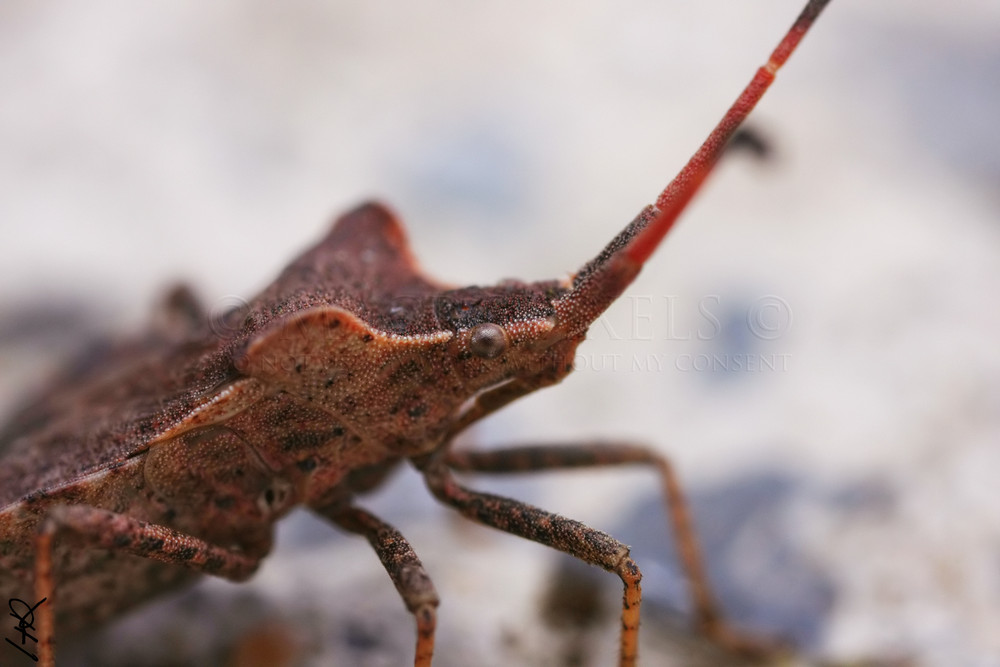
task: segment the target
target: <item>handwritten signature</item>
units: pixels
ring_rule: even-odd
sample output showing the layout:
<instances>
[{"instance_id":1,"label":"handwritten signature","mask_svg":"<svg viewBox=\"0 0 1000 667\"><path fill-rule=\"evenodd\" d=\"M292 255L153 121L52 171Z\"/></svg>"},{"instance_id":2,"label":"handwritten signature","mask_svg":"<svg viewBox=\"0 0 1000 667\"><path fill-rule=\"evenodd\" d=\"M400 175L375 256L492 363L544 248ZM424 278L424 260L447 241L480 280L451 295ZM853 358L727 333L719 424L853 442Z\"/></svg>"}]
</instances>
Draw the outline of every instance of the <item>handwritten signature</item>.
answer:
<instances>
[{"instance_id":1,"label":"handwritten signature","mask_svg":"<svg viewBox=\"0 0 1000 667\"><path fill-rule=\"evenodd\" d=\"M14 627L15 631L20 633L20 645L5 637L5 641L37 663L38 657L24 647L28 639L37 644L38 638L31 634L28 630L34 630L34 611L48 598L44 598L32 606L20 599L12 598L8 603L10 610L10 615L19 621Z\"/></svg>"}]
</instances>

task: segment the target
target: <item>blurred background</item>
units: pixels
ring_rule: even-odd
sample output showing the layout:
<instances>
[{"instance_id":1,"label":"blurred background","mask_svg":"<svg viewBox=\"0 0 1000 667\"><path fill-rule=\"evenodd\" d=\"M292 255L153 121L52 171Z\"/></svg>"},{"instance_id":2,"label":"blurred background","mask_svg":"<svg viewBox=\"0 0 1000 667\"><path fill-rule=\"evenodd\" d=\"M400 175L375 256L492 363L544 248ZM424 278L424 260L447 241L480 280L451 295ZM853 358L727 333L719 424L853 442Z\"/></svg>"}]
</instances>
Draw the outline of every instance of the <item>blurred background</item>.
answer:
<instances>
[{"instance_id":1,"label":"blurred background","mask_svg":"<svg viewBox=\"0 0 1000 667\"><path fill-rule=\"evenodd\" d=\"M462 446L614 439L654 444L673 459L691 494L715 586L738 625L794 640L806 665L827 661L927 665L1000 665L1000 307L1000 131L1000 5L980 0L949 6L931 0L833 1L750 120L763 149L732 152L632 288L593 329L569 380L502 411L463 436ZM27 397L63 359L95 336L140 330L167 284L186 280L217 314L262 289L294 256L323 234L333 217L369 197L386 201L402 216L426 272L456 285L560 277L579 268L658 193L703 139L800 11L801 0L548 3L168 2L6 0L0 17L0 411ZM413 624L368 546L301 513L282 526L275 554L246 586L210 581L64 648L65 664L238 664L269 655L288 664L401 665L412 659ZM405 470L364 503L410 538L442 594L436 665L612 665L615 660L619 587L613 576L583 568L541 547L463 522L432 502L416 474ZM654 477L649 471L613 470L477 480L472 485L525 499L601 528L630 544L644 573L643 665L724 664L726 659L685 634L686 603Z\"/></svg>"}]
</instances>

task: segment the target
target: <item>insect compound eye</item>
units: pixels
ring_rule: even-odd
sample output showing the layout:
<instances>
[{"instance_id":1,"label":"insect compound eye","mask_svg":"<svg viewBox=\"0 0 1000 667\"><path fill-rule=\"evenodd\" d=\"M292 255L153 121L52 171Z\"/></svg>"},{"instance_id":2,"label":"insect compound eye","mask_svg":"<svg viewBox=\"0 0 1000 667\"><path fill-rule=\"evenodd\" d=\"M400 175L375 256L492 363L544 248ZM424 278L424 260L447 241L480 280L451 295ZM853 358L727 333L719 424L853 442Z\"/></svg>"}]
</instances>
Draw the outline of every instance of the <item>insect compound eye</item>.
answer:
<instances>
[{"instance_id":1,"label":"insect compound eye","mask_svg":"<svg viewBox=\"0 0 1000 667\"><path fill-rule=\"evenodd\" d=\"M493 359L502 354L507 349L507 334L501 326L491 323L479 324L473 329L469 344L470 351L477 356L486 359Z\"/></svg>"}]
</instances>

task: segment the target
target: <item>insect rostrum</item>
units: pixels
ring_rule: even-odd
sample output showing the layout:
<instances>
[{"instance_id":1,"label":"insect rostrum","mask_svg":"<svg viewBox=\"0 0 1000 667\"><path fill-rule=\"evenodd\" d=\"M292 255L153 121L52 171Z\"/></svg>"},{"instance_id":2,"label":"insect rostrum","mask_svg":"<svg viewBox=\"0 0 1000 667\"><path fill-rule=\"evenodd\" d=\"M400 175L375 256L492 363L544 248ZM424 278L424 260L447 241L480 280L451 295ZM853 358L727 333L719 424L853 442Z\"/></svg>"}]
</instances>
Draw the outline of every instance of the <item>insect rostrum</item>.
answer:
<instances>
[{"instance_id":1,"label":"insect rostrum","mask_svg":"<svg viewBox=\"0 0 1000 667\"><path fill-rule=\"evenodd\" d=\"M40 662L52 665L54 632L103 621L202 572L240 581L250 576L271 548L273 524L295 506L304 504L336 525L368 538L417 622L416 666L431 664L438 599L430 577L401 533L353 504L355 495L377 484L394 466L408 461L421 471L431 494L469 518L555 548L619 575L624 585L620 665L636 663L641 574L626 545L588 526L515 500L474 491L456 482L453 470L491 473L638 463L659 470L691 586L697 627L735 650L755 651L762 646L729 631L716 613L679 486L666 460L648 448L585 443L571 447L528 447L490 452L451 451L450 444L461 430L525 394L556 383L571 372L574 353L592 322L628 287L721 155L726 143L826 3L814 0L696 155L664 192L568 281L504 282L496 286L452 288L420 273L396 216L380 204L365 204L341 217L327 236L301 256L249 304L243 318L224 328L214 326L187 291L167 301L165 316L141 338L122 343L88 366L67 372L44 397L14 417L0 436L0 588L11 598L48 601L36 610Z\"/></svg>"}]
</instances>

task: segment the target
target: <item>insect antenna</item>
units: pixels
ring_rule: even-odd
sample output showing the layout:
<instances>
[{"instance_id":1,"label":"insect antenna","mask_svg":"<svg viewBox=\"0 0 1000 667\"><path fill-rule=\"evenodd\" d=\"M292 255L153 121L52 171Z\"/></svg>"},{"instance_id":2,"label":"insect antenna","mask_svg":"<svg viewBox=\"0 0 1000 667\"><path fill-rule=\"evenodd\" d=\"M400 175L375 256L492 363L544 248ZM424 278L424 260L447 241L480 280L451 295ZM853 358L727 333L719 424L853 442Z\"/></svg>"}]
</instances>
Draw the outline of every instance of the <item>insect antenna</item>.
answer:
<instances>
[{"instance_id":1,"label":"insect antenna","mask_svg":"<svg viewBox=\"0 0 1000 667\"><path fill-rule=\"evenodd\" d=\"M764 66L760 67L753 78L695 154L661 193L655 202L657 213L647 226L632 239L624 253L624 259L640 266L650 257L717 163L727 144L774 80L778 70L784 64L829 0L811 0L803 10Z\"/></svg>"},{"instance_id":2,"label":"insect antenna","mask_svg":"<svg viewBox=\"0 0 1000 667\"><path fill-rule=\"evenodd\" d=\"M764 94L774 79L777 71L786 61L829 0L810 0L765 64L756 73L753 78L698 150L658 197L655 206L648 207L631 223L593 260L575 275L570 290L554 304L559 328L568 335L580 335L631 283L711 172L738 128Z\"/></svg>"}]
</instances>

